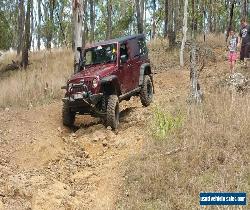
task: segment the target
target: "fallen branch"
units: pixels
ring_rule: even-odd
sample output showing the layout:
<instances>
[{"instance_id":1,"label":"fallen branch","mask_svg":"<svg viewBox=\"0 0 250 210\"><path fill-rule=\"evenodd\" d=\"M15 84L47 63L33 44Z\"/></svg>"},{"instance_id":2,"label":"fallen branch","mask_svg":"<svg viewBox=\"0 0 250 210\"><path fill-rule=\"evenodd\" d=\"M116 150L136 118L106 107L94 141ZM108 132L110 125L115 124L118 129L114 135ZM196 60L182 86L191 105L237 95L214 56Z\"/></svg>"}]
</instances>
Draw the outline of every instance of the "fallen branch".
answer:
<instances>
[{"instance_id":1,"label":"fallen branch","mask_svg":"<svg viewBox=\"0 0 250 210\"><path fill-rule=\"evenodd\" d=\"M2 67L1 70L3 72L12 71L17 70L22 67L21 66L21 65L19 61L15 61L13 59L11 64L8 64Z\"/></svg>"}]
</instances>

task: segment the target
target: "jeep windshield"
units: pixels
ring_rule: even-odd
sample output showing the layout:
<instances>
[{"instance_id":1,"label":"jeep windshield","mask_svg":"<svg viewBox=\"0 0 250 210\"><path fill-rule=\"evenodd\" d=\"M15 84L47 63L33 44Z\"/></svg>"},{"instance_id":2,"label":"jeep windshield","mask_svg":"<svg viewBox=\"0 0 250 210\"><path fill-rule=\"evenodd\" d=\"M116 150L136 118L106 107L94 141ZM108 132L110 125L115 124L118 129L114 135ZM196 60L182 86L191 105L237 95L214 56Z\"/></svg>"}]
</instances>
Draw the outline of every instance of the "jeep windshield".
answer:
<instances>
[{"instance_id":1,"label":"jeep windshield","mask_svg":"<svg viewBox=\"0 0 250 210\"><path fill-rule=\"evenodd\" d=\"M91 48L86 49L84 55L85 62L85 66L100 64L111 63L116 62L117 56L117 44L113 43L115 44L102 45Z\"/></svg>"}]
</instances>

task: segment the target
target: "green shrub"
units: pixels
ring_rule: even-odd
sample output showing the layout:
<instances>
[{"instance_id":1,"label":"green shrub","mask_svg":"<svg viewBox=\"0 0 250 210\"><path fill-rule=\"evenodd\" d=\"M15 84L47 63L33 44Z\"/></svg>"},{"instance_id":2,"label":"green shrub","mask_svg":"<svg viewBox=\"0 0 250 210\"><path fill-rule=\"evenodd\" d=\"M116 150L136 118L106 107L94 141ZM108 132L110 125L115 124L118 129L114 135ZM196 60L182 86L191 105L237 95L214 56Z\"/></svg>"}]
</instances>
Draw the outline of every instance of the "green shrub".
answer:
<instances>
[{"instance_id":1,"label":"green shrub","mask_svg":"<svg viewBox=\"0 0 250 210\"><path fill-rule=\"evenodd\" d=\"M158 107L156 107L154 111L153 118L152 132L155 139L164 140L170 133L177 129L181 127L183 123L183 117L179 111L177 114L173 114L168 112L165 112L162 108Z\"/></svg>"}]
</instances>

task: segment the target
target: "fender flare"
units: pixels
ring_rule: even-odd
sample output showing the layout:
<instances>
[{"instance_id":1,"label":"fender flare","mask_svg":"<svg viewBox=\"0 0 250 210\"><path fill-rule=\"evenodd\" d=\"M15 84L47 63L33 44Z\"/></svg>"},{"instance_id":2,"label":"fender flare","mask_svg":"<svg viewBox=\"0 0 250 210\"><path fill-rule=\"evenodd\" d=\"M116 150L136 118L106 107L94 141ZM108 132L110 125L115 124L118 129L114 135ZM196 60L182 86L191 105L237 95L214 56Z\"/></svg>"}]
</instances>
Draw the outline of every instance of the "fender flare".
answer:
<instances>
[{"instance_id":1,"label":"fender flare","mask_svg":"<svg viewBox=\"0 0 250 210\"><path fill-rule=\"evenodd\" d=\"M116 92L118 96L121 94L120 86L119 84L118 77L115 75L111 75L106 77L105 77L101 79L101 83L100 81L101 87L102 87L106 85L112 85L115 89Z\"/></svg>"},{"instance_id":2,"label":"fender flare","mask_svg":"<svg viewBox=\"0 0 250 210\"><path fill-rule=\"evenodd\" d=\"M151 70L150 63L145 63L141 65L140 70L139 85L140 87L142 85L144 80L145 70L149 68L149 74L148 72L149 75L152 74Z\"/></svg>"}]
</instances>

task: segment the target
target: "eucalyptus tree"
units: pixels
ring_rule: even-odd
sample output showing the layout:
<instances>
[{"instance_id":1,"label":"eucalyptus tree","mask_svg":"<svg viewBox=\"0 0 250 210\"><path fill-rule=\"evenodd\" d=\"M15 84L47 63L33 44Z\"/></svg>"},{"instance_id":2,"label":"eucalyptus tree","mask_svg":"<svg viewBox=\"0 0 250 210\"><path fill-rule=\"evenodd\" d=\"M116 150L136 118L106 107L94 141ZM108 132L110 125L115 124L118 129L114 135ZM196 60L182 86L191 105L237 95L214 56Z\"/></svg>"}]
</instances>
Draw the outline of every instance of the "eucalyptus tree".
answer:
<instances>
[{"instance_id":1,"label":"eucalyptus tree","mask_svg":"<svg viewBox=\"0 0 250 210\"><path fill-rule=\"evenodd\" d=\"M31 9L32 1L34 0L27 0L26 12L25 23L25 24L24 41L22 51L22 61L21 63L23 68L26 69L28 65L29 61L29 57L30 41L30 23Z\"/></svg>"},{"instance_id":2,"label":"eucalyptus tree","mask_svg":"<svg viewBox=\"0 0 250 210\"><path fill-rule=\"evenodd\" d=\"M93 0L89 0L90 10L90 42L92 43L94 41L95 35L95 1Z\"/></svg>"},{"instance_id":3,"label":"eucalyptus tree","mask_svg":"<svg viewBox=\"0 0 250 210\"><path fill-rule=\"evenodd\" d=\"M41 5L41 1L43 0L39 0L37 1L38 13L38 17L37 32L37 47L39 51L41 47L41 22L42 18Z\"/></svg>"},{"instance_id":4,"label":"eucalyptus tree","mask_svg":"<svg viewBox=\"0 0 250 210\"><path fill-rule=\"evenodd\" d=\"M113 4L112 0L107 0L106 4L107 10L107 24L106 35L106 39L110 39L112 36L112 15L113 9L112 2Z\"/></svg>"},{"instance_id":5,"label":"eucalyptus tree","mask_svg":"<svg viewBox=\"0 0 250 210\"><path fill-rule=\"evenodd\" d=\"M139 35L141 32L142 34L144 30L143 29L143 17L142 19L143 15L141 9L141 4L140 0L135 0L136 12L137 24L137 28Z\"/></svg>"},{"instance_id":6,"label":"eucalyptus tree","mask_svg":"<svg viewBox=\"0 0 250 210\"><path fill-rule=\"evenodd\" d=\"M73 26L74 30L73 37L74 55L74 66L75 72L78 67L80 56L80 54L78 50L77 49L78 47L82 47L82 36L83 18L83 1L85 0L73 0L72 3L73 21Z\"/></svg>"},{"instance_id":7,"label":"eucalyptus tree","mask_svg":"<svg viewBox=\"0 0 250 210\"><path fill-rule=\"evenodd\" d=\"M19 55L22 49L23 39L24 24L25 18L24 1L25 0L19 0L18 7L18 35L17 50L17 54Z\"/></svg>"}]
</instances>

